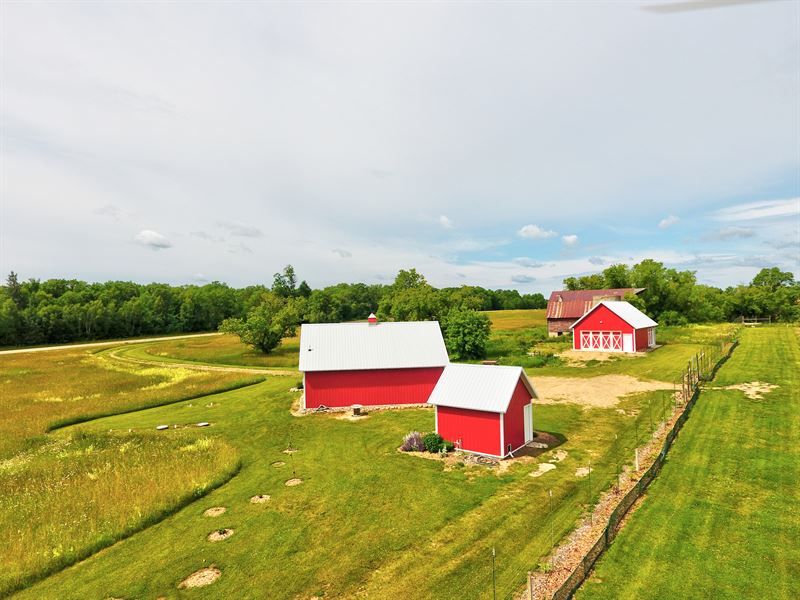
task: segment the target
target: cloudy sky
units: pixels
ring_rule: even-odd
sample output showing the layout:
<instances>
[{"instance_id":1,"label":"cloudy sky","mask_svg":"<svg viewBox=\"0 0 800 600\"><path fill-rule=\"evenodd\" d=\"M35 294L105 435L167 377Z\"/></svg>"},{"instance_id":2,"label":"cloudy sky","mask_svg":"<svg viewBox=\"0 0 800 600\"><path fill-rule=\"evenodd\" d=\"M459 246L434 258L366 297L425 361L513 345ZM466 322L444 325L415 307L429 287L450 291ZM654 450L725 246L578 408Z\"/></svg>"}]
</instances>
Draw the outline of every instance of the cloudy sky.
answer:
<instances>
[{"instance_id":1,"label":"cloudy sky","mask_svg":"<svg viewBox=\"0 0 800 600\"><path fill-rule=\"evenodd\" d=\"M221 280L236 286L270 282L273 273L289 262L314 287L341 281L387 282L399 268L417 267L436 285L475 284L547 293L565 277L594 272L609 264L652 257L678 268L696 270L701 281L722 286L748 281L762 265L800 271L800 2L778 0L698 10L660 10L660 2L402 3L195 3L5 2L0 3L2 141L0 270L26 277L67 277L186 283Z\"/></svg>"}]
</instances>

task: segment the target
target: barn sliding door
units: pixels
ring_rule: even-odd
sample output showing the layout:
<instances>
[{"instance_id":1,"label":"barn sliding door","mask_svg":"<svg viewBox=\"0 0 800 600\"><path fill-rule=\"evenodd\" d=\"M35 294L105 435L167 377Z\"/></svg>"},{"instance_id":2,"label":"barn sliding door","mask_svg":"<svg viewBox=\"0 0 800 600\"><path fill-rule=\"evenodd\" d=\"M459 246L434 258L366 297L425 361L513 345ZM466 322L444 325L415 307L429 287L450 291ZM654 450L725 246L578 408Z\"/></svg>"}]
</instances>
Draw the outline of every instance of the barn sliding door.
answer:
<instances>
[{"instance_id":1,"label":"barn sliding door","mask_svg":"<svg viewBox=\"0 0 800 600\"><path fill-rule=\"evenodd\" d=\"M526 444L533 440L533 434L532 411L532 404L528 404L524 406L524 439Z\"/></svg>"},{"instance_id":2,"label":"barn sliding door","mask_svg":"<svg viewBox=\"0 0 800 600\"><path fill-rule=\"evenodd\" d=\"M622 332L618 331L581 331L581 349L586 350L607 351L623 351L623 341Z\"/></svg>"}]
</instances>

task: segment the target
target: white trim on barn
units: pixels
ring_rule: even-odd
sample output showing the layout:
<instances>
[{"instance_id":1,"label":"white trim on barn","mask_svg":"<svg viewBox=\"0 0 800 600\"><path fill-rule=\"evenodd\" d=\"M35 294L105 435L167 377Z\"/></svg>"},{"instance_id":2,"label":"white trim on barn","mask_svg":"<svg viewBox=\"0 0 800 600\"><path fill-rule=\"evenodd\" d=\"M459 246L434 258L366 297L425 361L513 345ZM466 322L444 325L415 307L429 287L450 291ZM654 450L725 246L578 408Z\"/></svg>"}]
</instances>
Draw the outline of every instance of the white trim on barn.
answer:
<instances>
[{"instance_id":1,"label":"white trim on barn","mask_svg":"<svg viewBox=\"0 0 800 600\"><path fill-rule=\"evenodd\" d=\"M505 413L499 413L500 423L500 457L505 456L504 452L505 448L505 436L504 419Z\"/></svg>"}]
</instances>

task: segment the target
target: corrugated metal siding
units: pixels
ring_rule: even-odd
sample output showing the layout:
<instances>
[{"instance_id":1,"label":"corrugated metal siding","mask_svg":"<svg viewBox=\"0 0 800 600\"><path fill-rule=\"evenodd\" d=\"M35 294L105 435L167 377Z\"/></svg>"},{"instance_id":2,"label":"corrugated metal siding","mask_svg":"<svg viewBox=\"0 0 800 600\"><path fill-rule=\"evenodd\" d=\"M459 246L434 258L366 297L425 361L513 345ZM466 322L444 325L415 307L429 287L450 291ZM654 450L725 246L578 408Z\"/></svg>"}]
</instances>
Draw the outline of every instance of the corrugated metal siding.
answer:
<instances>
[{"instance_id":1,"label":"corrugated metal siding","mask_svg":"<svg viewBox=\"0 0 800 600\"><path fill-rule=\"evenodd\" d=\"M299 370L304 372L317 371L335 371L432 367L444 367L449 360L439 324L435 321L421 322L390 322L374 324L362 323L304 324L301 328Z\"/></svg>"},{"instance_id":2,"label":"corrugated metal siding","mask_svg":"<svg viewBox=\"0 0 800 600\"><path fill-rule=\"evenodd\" d=\"M525 444L524 431L524 406L531 403L531 395L523 383L519 381L515 389L510 403L504 417L504 442L506 446L504 453L509 443L513 451Z\"/></svg>"},{"instance_id":3,"label":"corrugated metal siding","mask_svg":"<svg viewBox=\"0 0 800 600\"><path fill-rule=\"evenodd\" d=\"M306 408L316 408L322 405L330 407L343 407L355 404L370 405L399 404L421 404L426 403L442 372L442 366L431 368L375 370L354 371L310 372L305 373L305 396Z\"/></svg>"},{"instance_id":4,"label":"corrugated metal siding","mask_svg":"<svg viewBox=\"0 0 800 600\"><path fill-rule=\"evenodd\" d=\"M462 449L494 456L500 456L500 427L501 423L497 413L441 406L437 410L437 432L444 438L455 443L460 440Z\"/></svg>"},{"instance_id":5,"label":"corrugated metal siding","mask_svg":"<svg viewBox=\"0 0 800 600\"><path fill-rule=\"evenodd\" d=\"M501 413L506 411L520 377L525 377L535 396L535 390L520 367L486 365L450 364L444 370L440 379L430 396L429 403L440 406L446 406Z\"/></svg>"}]
</instances>

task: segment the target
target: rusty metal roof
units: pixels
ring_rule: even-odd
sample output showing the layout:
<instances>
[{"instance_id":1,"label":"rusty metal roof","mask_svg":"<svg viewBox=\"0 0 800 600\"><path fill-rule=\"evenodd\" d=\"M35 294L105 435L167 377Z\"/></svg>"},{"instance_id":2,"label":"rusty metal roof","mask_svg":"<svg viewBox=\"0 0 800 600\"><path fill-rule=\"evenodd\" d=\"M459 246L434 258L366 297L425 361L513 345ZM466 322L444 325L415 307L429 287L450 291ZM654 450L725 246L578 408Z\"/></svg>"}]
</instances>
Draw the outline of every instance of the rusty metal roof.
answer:
<instances>
[{"instance_id":1,"label":"rusty metal roof","mask_svg":"<svg viewBox=\"0 0 800 600\"><path fill-rule=\"evenodd\" d=\"M616 288L614 289L579 290L564 290L552 292L547 304L547 319L577 319L581 317L600 301L607 300L622 300L627 293L639 294L646 288Z\"/></svg>"}]
</instances>

